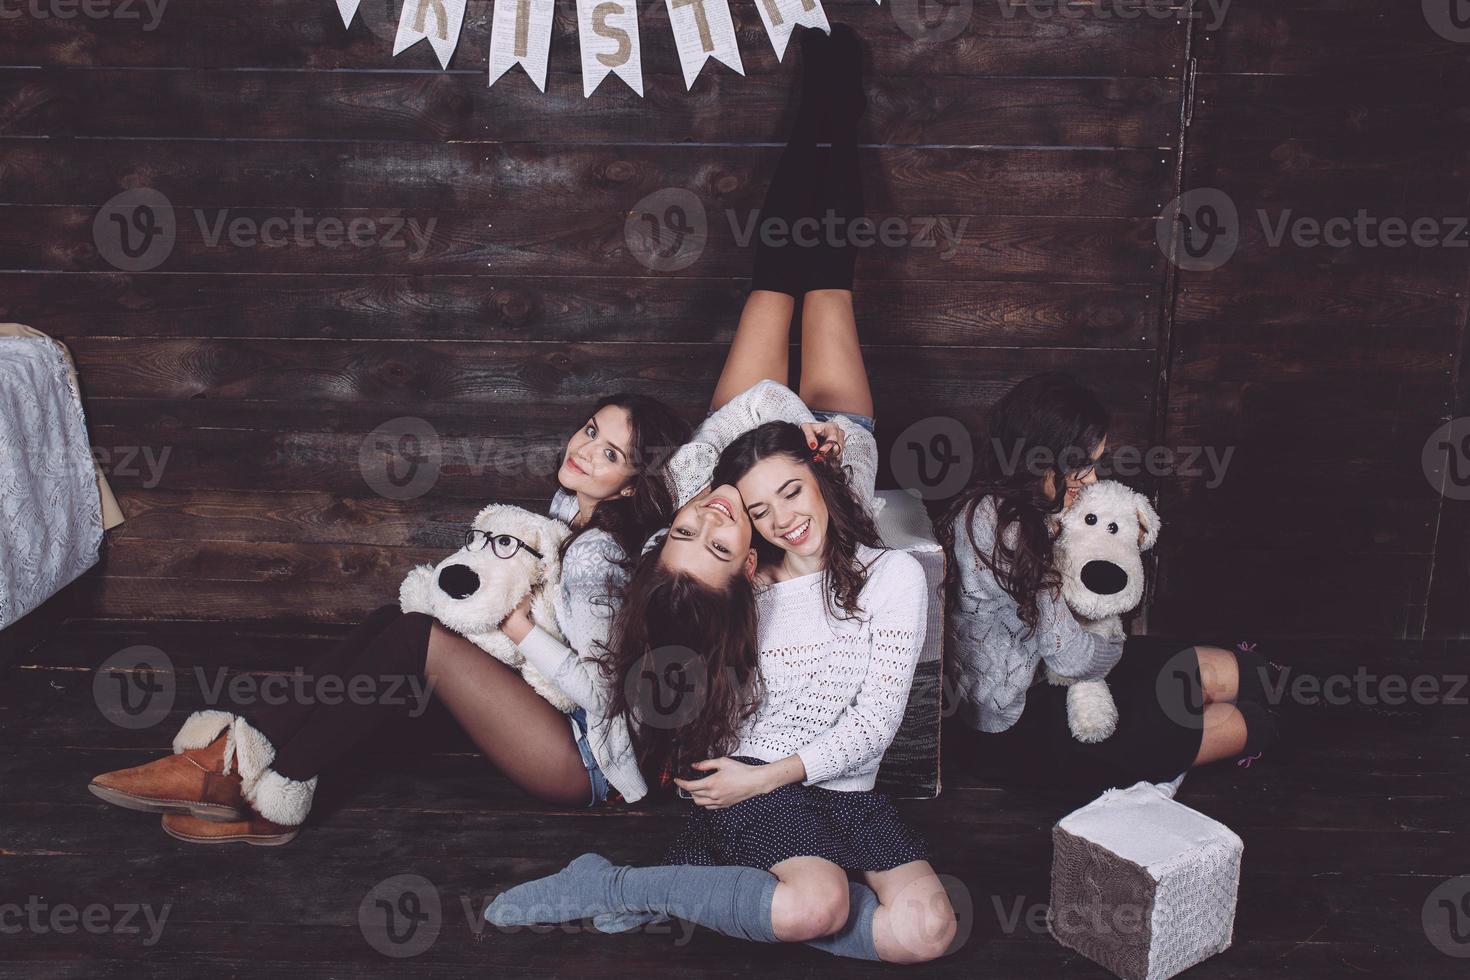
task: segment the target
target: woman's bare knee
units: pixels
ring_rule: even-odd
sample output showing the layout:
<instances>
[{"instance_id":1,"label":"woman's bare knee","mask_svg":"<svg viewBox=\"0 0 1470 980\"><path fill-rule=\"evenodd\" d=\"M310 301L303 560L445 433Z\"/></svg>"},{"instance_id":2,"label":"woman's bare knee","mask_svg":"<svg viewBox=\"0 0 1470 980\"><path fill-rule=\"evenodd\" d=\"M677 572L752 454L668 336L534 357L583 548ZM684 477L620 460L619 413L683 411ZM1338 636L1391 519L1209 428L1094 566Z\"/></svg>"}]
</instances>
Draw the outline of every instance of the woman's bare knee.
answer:
<instances>
[{"instance_id":1,"label":"woman's bare knee","mask_svg":"<svg viewBox=\"0 0 1470 980\"><path fill-rule=\"evenodd\" d=\"M1203 714L1203 730L1200 750L1193 765L1199 766L1237 756L1244 750L1248 732L1244 717L1233 704L1207 704Z\"/></svg>"},{"instance_id":2,"label":"woman's bare knee","mask_svg":"<svg viewBox=\"0 0 1470 980\"><path fill-rule=\"evenodd\" d=\"M835 934L845 925L848 913L848 897L844 888L840 894L834 890L809 891L779 906L773 898L772 915L772 927L778 938L787 942L804 942Z\"/></svg>"},{"instance_id":3,"label":"woman's bare knee","mask_svg":"<svg viewBox=\"0 0 1470 980\"><path fill-rule=\"evenodd\" d=\"M772 928L779 940L789 942L803 942L831 935L841 930L847 920L849 909L848 881L844 872L831 863L812 858L794 860L815 862L795 870L787 868L775 872L780 880L772 899Z\"/></svg>"},{"instance_id":4,"label":"woman's bare knee","mask_svg":"<svg viewBox=\"0 0 1470 980\"><path fill-rule=\"evenodd\" d=\"M1239 692L1239 667L1234 654L1221 648L1208 646L1195 646L1199 667L1203 699L1206 704L1234 702Z\"/></svg>"},{"instance_id":5,"label":"woman's bare knee","mask_svg":"<svg viewBox=\"0 0 1470 980\"><path fill-rule=\"evenodd\" d=\"M957 917L942 884L936 876L931 875L910 882L879 911L887 919L881 932L885 940L880 944L879 955L884 961L896 963L920 963L935 960L945 955L953 944L958 930Z\"/></svg>"}]
</instances>

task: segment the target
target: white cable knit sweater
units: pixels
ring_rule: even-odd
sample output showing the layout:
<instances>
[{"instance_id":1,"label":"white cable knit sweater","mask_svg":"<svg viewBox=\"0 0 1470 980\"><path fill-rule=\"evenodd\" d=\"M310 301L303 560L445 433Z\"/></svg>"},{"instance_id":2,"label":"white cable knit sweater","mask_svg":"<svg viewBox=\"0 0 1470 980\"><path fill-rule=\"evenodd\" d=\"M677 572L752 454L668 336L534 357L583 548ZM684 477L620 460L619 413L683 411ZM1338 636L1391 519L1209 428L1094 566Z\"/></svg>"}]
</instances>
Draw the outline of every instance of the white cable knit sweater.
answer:
<instances>
[{"instance_id":1,"label":"white cable knit sweater","mask_svg":"<svg viewBox=\"0 0 1470 980\"><path fill-rule=\"evenodd\" d=\"M680 508L708 485L722 450L741 435L769 421L786 421L798 424L816 421L816 417L796 393L775 381L765 380L755 384L709 416L694 434L693 440L680 448L671 458L668 465L677 503ZM878 467L878 448L872 433L845 416L837 415L831 420L844 432L845 440L841 461L856 494L872 516L876 517L884 502L874 494Z\"/></svg>"},{"instance_id":2,"label":"white cable knit sweater","mask_svg":"<svg viewBox=\"0 0 1470 980\"><path fill-rule=\"evenodd\" d=\"M920 562L906 553L861 547L857 559L870 565L868 580L859 598L863 616L856 620L835 620L828 611L821 572L781 581L762 589L757 597L762 671L766 698L742 730L738 748L733 753L772 762L796 754L806 768L806 784L839 791L871 790L881 760L902 722L916 665L925 637L928 589Z\"/></svg>"},{"instance_id":3,"label":"white cable knit sweater","mask_svg":"<svg viewBox=\"0 0 1470 980\"><path fill-rule=\"evenodd\" d=\"M858 620L834 620L828 611L822 572L776 583L758 592L760 663L765 685L765 701L742 729L739 745L733 753L772 762L796 754L803 760L807 784L840 791L871 790L883 755L900 726L925 632L928 595L922 567L908 554L860 547L858 560L872 565L860 599L862 614ZM711 414L669 464L680 507L708 484L721 452L740 435L769 421L812 422L817 418L799 396L783 385L769 380L757 383ZM875 518L884 502L875 493L879 451L873 434L844 415L832 418L846 436L841 460L855 495Z\"/></svg>"}]
</instances>

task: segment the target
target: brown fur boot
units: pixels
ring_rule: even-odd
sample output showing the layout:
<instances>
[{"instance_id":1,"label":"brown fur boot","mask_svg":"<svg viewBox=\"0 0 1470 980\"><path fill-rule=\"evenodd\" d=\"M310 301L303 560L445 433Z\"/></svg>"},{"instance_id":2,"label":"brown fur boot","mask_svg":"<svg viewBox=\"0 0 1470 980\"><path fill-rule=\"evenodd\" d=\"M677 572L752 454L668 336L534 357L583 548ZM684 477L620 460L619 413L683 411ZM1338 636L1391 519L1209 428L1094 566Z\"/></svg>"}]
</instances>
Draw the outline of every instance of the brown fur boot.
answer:
<instances>
[{"instance_id":1,"label":"brown fur boot","mask_svg":"<svg viewBox=\"0 0 1470 980\"><path fill-rule=\"evenodd\" d=\"M231 746L228 732L222 732L205 747L186 751L139 766L105 773L94 777L88 787L93 794L112 804L139 811L184 814L209 821L232 821L241 819L248 812L243 800L241 776L228 764Z\"/></svg>"},{"instance_id":2,"label":"brown fur boot","mask_svg":"<svg viewBox=\"0 0 1470 980\"><path fill-rule=\"evenodd\" d=\"M176 839L191 843L210 844L241 842L259 846L276 846L286 844L293 840L299 831L298 827L276 824L250 811L245 819L226 822L200 819L183 813L166 813L162 818L162 826L165 832Z\"/></svg>"}]
</instances>

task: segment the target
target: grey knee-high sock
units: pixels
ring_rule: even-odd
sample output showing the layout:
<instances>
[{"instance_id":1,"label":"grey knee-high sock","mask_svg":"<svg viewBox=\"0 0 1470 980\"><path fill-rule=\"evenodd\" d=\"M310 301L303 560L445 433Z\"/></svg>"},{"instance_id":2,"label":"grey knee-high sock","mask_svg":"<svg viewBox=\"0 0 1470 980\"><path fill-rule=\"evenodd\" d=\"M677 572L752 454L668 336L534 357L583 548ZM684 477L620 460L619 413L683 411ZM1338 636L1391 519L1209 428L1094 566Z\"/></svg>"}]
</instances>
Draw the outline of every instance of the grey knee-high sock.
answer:
<instances>
[{"instance_id":1,"label":"grey knee-high sock","mask_svg":"<svg viewBox=\"0 0 1470 980\"><path fill-rule=\"evenodd\" d=\"M832 935L808 941L804 944L842 957L876 961L879 957L873 935L873 921L879 902L875 892L866 885L849 881L849 913L847 921L840 931Z\"/></svg>"},{"instance_id":2,"label":"grey knee-high sock","mask_svg":"<svg viewBox=\"0 0 1470 980\"><path fill-rule=\"evenodd\" d=\"M579 857L560 873L507 890L486 909L485 918L498 927L553 923L637 913L655 913L686 920L731 937L759 942L778 942L771 923L771 904L778 879L767 871L740 867L661 866L645 868L615 867L599 855L589 854Z\"/></svg>"},{"instance_id":3,"label":"grey knee-high sock","mask_svg":"<svg viewBox=\"0 0 1470 980\"><path fill-rule=\"evenodd\" d=\"M623 867L613 872L621 907L632 912L656 913L696 923L727 936L757 942L778 942L772 926L772 902L778 879L767 870L740 867L708 867L677 865L645 868Z\"/></svg>"}]
</instances>

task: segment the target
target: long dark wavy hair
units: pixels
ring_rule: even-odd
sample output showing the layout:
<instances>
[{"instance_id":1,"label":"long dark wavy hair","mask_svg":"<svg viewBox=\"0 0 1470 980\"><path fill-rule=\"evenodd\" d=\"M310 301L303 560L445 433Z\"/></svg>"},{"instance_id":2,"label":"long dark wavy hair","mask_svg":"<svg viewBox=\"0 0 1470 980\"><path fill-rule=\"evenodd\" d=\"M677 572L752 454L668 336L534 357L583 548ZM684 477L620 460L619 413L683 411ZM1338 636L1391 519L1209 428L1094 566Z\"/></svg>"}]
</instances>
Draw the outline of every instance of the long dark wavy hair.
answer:
<instances>
[{"instance_id":1,"label":"long dark wavy hair","mask_svg":"<svg viewBox=\"0 0 1470 980\"><path fill-rule=\"evenodd\" d=\"M605 530L621 548L623 569L631 570L647 539L656 531L669 523L676 508L674 498L665 476L665 464L672 453L693 437L689 424L670 407L656 398L634 393L617 393L601 399L585 417L592 418L605 407L614 406L624 409L629 415L632 434L633 494L602 501L596 506L588 523L577 529L562 542L561 557L579 536L593 530Z\"/></svg>"},{"instance_id":2,"label":"long dark wavy hair","mask_svg":"<svg viewBox=\"0 0 1470 980\"><path fill-rule=\"evenodd\" d=\"M1035 630L1038 617L1037 593L1044 588L1057 588L1060 583L1053 564L1053 538L1049 518L1064 509L1066 476L1090 466L1093 455L1108 433L1110 414L1095 394L1071 376L1053 372L1034 376L1017 384L993 406L988 419L985 443L975 447L976 471L969 485L949 504L936 529L949 558L946 585L951 602L956 602L958 584L954 546L961 523L974 550L1001 587L1017 604L1019 617L1028 630ZM994 551L986 554L975 541L974 512L987 496L993 498L997 513ZM1017 527L1014 548L1006 543L1006 528ZM1027 463L1032 455L1050 463L1040 469ZM1055 495L1047 497L1045 487L1049 471Z\"/></svg>"},{"instance_id":3,"label":"long dark wavy hair","mask_svg":"<svg viewBox=\"0 0 1470 980\"><path fill-rule=\"evenodd\" d=\"M760 675L755 595L745 575L734 575L725 589L713 589L688 574L672 571L660 562L666 537L638 559L600 664L610 693L609 716L625 720L637 763L651 790L667 782L669 776L687 776L690 764L734 752L739 728L760 704L763 688ZM673 707L663 701L662 687L672 669L678 671ZM685 705L684 696L696 699Z\"/></svg>"},{"instance_id":4,"label":"long dark wavy hair","mask_svg":"<svg viewBox=\"0 0 1470 980\"><path fill-rule=\"evenodd\" d=\"M802 428L792 423L773 420L741 435L722 452L711 481L714 486L733 485L761 460L782 456L804 468L812 477L830 513L824 541L824 588L829 614L836 618L854 618L860 614L859 598L868 578L868 567L857 560L859 546L883 547L874 521L853 492L847 474L838 459L825 455L816 461ZM761 564L776 564L785 555L781 548L758 535L754 539Z\"/></svg>"}]
</instances>

